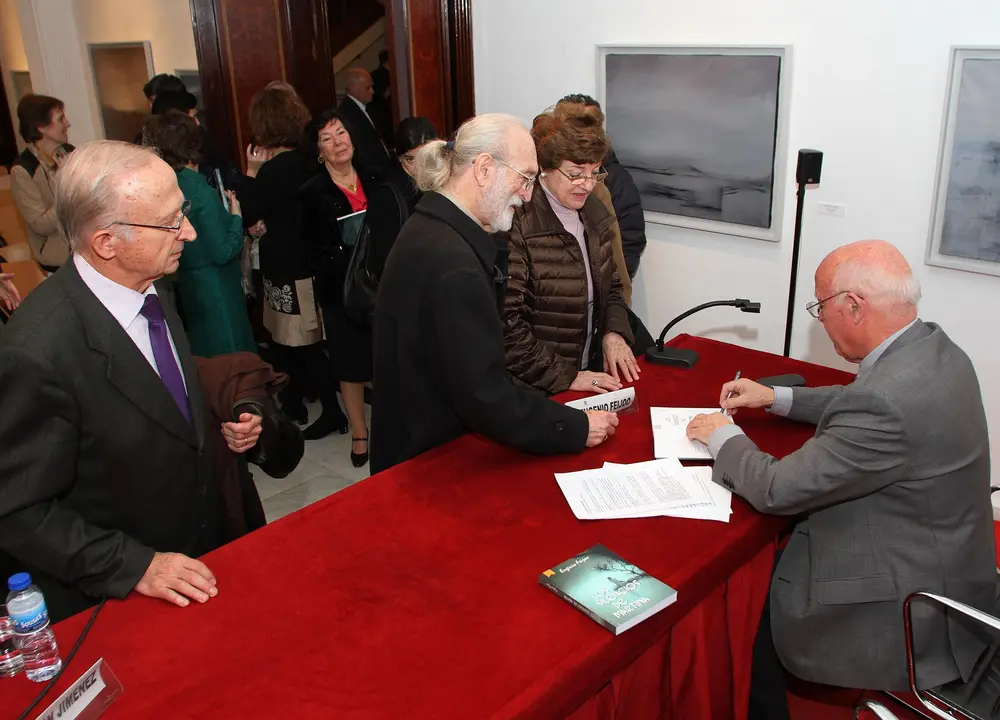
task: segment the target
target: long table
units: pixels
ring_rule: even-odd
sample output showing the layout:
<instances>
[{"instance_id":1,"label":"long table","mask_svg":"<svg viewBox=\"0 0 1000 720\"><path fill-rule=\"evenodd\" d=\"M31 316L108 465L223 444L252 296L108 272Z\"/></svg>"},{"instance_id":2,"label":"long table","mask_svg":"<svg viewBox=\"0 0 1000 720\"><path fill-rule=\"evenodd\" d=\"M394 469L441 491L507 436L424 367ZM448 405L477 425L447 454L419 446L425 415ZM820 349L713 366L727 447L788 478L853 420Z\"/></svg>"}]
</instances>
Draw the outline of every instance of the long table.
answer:
<instances>
[{"instance_id":1,"label":"long table","mask_svg":"<svg viewBox=\"0 0 1000 720\"><path fill-rule=\"evenodd\" d=\"M760 515L737 497L729 524L669 518L579 522L572 514L552 474L653 458L649 406L715 406L721 385L739 369L749 378L795 371L813 385L849 382L847 373L683 334L670 344L699 351L701 360L692 370L642 364L635 413L622 415L618 432L608 443L575 456L535 458L470 435L321 500L203 558L218 578L219 595L206 604L181 609L137 595L107 603L78 654L42 708L102 656L124 685L124 692L106 712L105 718L269 717L330 718L575 718L674 717L684 719L744 717L749 688L751 648L770 579L775 541L790 519ZM538 584L538 573L600 542L678 590L678 602L617 638ZM813 428L756 411L741 411L738 422L763 449L779 457L800 447ZM21 677L0 680L0 717L15 717L40 688ZM64 653L73 645L90 612L60 622L54 630Z\"/></svg>"}]
</instances>

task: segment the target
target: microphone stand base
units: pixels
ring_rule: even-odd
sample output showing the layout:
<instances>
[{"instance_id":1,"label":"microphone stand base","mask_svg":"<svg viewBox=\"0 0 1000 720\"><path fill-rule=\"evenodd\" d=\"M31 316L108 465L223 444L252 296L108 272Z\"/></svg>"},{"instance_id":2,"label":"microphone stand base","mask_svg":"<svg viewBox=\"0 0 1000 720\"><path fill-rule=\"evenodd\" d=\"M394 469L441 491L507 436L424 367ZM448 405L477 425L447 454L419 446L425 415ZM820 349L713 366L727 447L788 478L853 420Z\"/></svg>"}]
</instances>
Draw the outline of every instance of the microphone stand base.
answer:
<instances>
[{"instance_id":1,"label":"microphone stand base","mask_svg":"<svg viewBox=\"0 0 1000 720\"><path fill-rule=\"evenodd\" d=\"M687 368L693 367L698 360L699 356L696 351L681 348L665 347L661 350L655 345L648 348L645 353L646 359L651 363L656 364Z\"/></svg>"}]
</instances>

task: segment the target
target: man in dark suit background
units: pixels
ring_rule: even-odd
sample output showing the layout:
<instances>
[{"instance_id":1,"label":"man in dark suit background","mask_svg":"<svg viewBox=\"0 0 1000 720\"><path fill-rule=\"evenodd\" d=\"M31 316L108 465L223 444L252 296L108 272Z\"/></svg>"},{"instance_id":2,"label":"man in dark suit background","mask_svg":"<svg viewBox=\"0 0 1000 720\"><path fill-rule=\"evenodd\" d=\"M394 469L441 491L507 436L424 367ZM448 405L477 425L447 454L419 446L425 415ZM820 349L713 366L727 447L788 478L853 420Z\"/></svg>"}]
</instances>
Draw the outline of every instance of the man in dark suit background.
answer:
<instances>
[{"instance_id":1,"label":"man in dark suit background","mask_svg":"<svg viewBox=\"0 0 1000 720\"><path fill-rule=\"evenodd\" d=\"M374 124L381 134L383 141L390 152L394 152L395 134L392 117L391 90L391 72L388 65L389 57L389 50L382 50L379 54L379 65L371 71L373 86L373 98L366 108Z\"/></svg>"},{"instance_id":2,"label":"man in dark suit background","mask_svg":"<svg viewBox=\"0 0 1000 720\"><path fill-rule=\"evenodd\" d=\"M100 141L79 148L56 176L56 217L74 252L70 262L35 290L15 313L0 340L0 565L2 572L29 571L44 592L54 621L73 614L102 597L124 598L131 591L186 606L192 599L202 603L217 594L216 578L196 557L220 545L220 506L207 436L220 430L207 423L202 391L184 331L170 303L168 286L153 282L176 271L184 244L196 238L174 172L150 150L125 143ZM261 420L244 415L241 423L228 423L222 428L231 449L241 453L254 445Z\"/></svg>"},{"instance_id":3,"label":"man in dark suit background","mask_svg":"<svg viewBox=\"0 0 1000 720\"><path fill-rule=\"evenodd\" d=\"M822 262L815 274L816 301L807 308L822 323L840 357L860 365L851 385L820 388L768 388L746 379L724 384L720 400L724 409L768 407L769 412L817 425L814 439L780 461L760 451L727 416L717 413L694 418L687 435L706 443L715 461L713 479L766 513L803 516L779 559L755 647L749 718L788 718L781 666L803 680L837 686L881 690L908 690L902 603L915 590L931 591L991 613L995 610L996 582L987 423L976 373L968 356L937 326L917 318L920 287L898 249L883 241L863 241L838 248ZM926 688L969 677L985 645L957 622L926 606L913 606L914 647L918 685Z\"/></svg>"},{"instance_id":4,"label":"man in dark suit background","mask_svg":"<svg viewBox=\"0 0 1000 720\"><path fill-rule=\"evenodd\" d=\"M353 68L346 72L346 96L338 108L343 117L348 121L355 146L357 160L363 170L373 175L381 181L389 170L391 158L375 120L368 112L367 107L372 103L374 96L373 79L365 69Z\"/></svg>"}]
</instances>

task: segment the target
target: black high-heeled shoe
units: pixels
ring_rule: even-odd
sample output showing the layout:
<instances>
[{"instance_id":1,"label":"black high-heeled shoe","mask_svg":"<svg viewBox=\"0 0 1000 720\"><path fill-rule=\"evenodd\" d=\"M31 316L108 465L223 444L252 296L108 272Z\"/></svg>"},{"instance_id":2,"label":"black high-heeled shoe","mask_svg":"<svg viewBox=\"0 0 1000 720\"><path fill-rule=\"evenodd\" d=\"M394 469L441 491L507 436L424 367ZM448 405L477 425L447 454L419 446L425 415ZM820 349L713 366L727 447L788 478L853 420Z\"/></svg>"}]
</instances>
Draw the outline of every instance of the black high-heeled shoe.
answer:
<instances>
[{"instance_id":1,"label":"black high-heeled shoe","mask_svg":"<svg viewBox=\"0 0 1000 720\"><path fill-rule=\"evenodd\" d=\"M353 453L353 447L350 456L351 460L354 467L357 468L363 467L369 460L369 453L367 450L363 453ZM352 437L352 442L364 442L368 446L368 437L362 438Z\"/></svg>"},{"instance_id":2,"label":"black high-heeled shoe","mask_svg":"<svg viewBox=\"0 0 1000 720\"><path fill-rule=\"evenodd\" d=\"M340 413L334 413L324 412L315 422L303 431L303 438L306 440L314 440L322 438L336 431L343 436L349 431L347 419Z\"/></svg>"}]
</instances>

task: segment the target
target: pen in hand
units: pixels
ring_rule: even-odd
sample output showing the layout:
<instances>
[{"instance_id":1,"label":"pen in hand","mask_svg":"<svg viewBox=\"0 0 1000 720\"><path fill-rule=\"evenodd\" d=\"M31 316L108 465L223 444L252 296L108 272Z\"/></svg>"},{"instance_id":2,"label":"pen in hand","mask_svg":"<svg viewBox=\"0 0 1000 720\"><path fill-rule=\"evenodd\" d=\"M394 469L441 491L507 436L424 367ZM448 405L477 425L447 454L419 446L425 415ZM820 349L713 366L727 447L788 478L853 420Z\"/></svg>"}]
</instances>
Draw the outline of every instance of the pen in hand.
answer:
<instances>
[{"instance_id":1,"label":"pen in hand","mask_svg":"<svg viewBox=\"0 0 1000 720\"><path fill-rule=\"evenodd\" d=\"M738 381L741 377L741 370L736 372L733 382ZM723 409L723 414L726 416L731 416L731 411L728 409ZM726 400L732 397L733 392L731 390L727 395Z\"/></svg>"}]
</instances>

